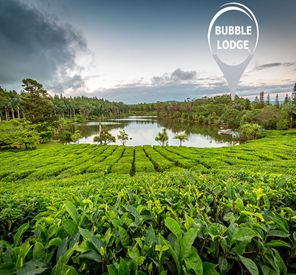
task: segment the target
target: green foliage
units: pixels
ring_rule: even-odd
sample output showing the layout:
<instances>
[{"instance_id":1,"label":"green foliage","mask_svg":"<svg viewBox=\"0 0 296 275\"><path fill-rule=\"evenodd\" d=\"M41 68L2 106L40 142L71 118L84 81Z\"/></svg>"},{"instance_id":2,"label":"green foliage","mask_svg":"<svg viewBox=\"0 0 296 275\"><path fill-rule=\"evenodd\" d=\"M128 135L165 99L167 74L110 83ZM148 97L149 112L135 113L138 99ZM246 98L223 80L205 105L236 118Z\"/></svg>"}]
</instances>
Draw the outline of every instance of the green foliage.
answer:
<instances>
[{"instance_id":1,"label":"green foliage","mask_svg":"<svg viewBox=\"0 0 296 275\"><path fill-rule=\"evenodd\" d=\"M286 118L282 118L278 121L277 121L276 125L276 129L281 130L288 130L288 119Z\"/></svg>"},{"instance_id":2,"label":"green foliage","mask_svg":"<svg viewBox=\"0 0 296 275\"><path fill-rule=\"evenodd\" d=\"M161 132L160 131L156 137L155 136L155 141L156 141L162 146L168 145L168 136L166 128L163 128Z\"/></svg>"},{"instance_id":3,"label":"green foliage","mask_svg":"<svg viewBox=\"0 0 296 275\"><path fill-rule=\"evenodd\" d=\"M53 98L47 93L43 86L43 85L32 79L24 79L22 83L24 89L20 95L15 91L9 91L5 90L0 87L0 120L7 120L18 118L26 118L34 123L47 121L46 122L54 123L58 117L64 119L71 119L72 121L81 122L87 119L95 119L105 117L111 117L120 115L122 113L128 113L128 106L120 102L111 102L103 99L93 98L88 98L83 96L75 97L67 97L55 95Z\"/></svg>"},{"instance_id":4,"label":"green foliage","mask_svg":"<svg viewBox=\"0 0 296 275\"><path fill-rule=\"evenodd\" d=\"M69 145L29 151L0 152L0 274L99 274L107 272L111 274L229 274L295 274L296 224L295 131L276 131L263 139L248 142L239 146L220 148L202 148L146 146L140 147L81 145Z\"/></svg>"},{"instance_id":5,"label":"green foliage","mask_svg":"<svg viewBox=\"0 0 296 275\"><path fill-rule=\"evenodd\" d=\"M129 139L133 139L131 138L129 138L127 132L126 134L125 130L119 131L119 134L117 135L117 139L121 142L124 147L126 143Z\"/></svg>"},{"instance_id":6,"label":"green foliage","mask_svg":"<svg viewBox=\"0 0 296 275\"><path fill-rule=\"evenodd\" d=\"M20 148L28 149L32 149L36 148L36 146L41 140L40 136L36 130L36 126L31 124L30 122L23 119L17 119L9 121L0 123L0 149L22 149Z\"/></svg>"},{"instance_id":7,"label":"green foliage","mask_svg":"<svg viewBox=\"0 0 296 275\"><path fill-rule=\"evenodd\" d=\"M71 139L73 142L77 142L81 137L81 134L79 130L77 130L74 132L75 133L71 135Z\"/></svg>"},{"instance_id":8,"label":"green foliage","mask_svg":"<svg viewBox=\"0 0 296 275\"><path fill-rule=\"evenodd\" d=\"M35 80L29 79L23 79L23 85L24 91L21 96L25 112L24 111L24 116L28 119L34 123L49 121L53 121L57 118L52 115L54 108L53 104L50 99L47 92L40 83Z\"/></svg>"},{"instance_id":9,"label":"green foliage","mask_svg":"<svg viewBox=\"0 0 296 275\"><path fill-rule=\"evenodd\" d=\"M241 134L242 138L249 139L253 139L260 138L264 136L263 128L258 124L247 123L241 126Z\"/></svg>"},{"instance_id":10,"label":"green foliage","mask_svg":"<svg viewBox=\"0 0 296 275\"><path fill-rule=\"evenodd\" d=\"M1 183L0 203L8 202L8 198L13 197L10 214L21 208L25 218L20 226L16 229L16 219L1 212L1 225L7 232L1 232L0 251L0 270L7 274L29 270L30 274L46 271L53 274L59 274L75 270L79 274L93 274L107 272L114 274L134 274L138 273L153 274L202 274L237 273L238 269L242 273L259 274L262 270L277 274L296 271L294 266L296 242L295 225L295 176L286 176L250 173L250 172L200 174L183 170L158 174L143 174L133 177L117 177L111 176L89 180L73 178L69 181L21 182L16 184L16 191L12 192ZM60 192L51 193L54 187ZM35 197L35 204L31 201Z\"/></svg>"},{"instance_id":11,"label":"green foliage","mask_svg":"<svg viewBox=\"0 0 296 275\"><path fill-rule=\"evenodd\" d=\"M174 138L179 140L180 144L180 146L182 146L182 142L186 142L184 141L188 140L188 135L185 133L178 133L180 134L176 134Z\"/></svg>"},{"instance_id":12,"label":"green foliage","mask_svg":"<svg viewBox=\"0 0 296 275\"><path fill-rule=\"evenodd\" d=\"M239 127L241 118L243 114L241 111L234 108L227 108L221 117L221 121L230 127L234 127L235 128Z\"/></svg>"},{"instance_id":13,"label":"green foliage","mask_svg":"<svg viewBox=\"0 0 296 275\"><path fill-rule=\"evenodd\" d=\"M255 121L265 129L276 129L277 122L280 120L280 113L279 109L274 106L267 106L261 110L259 114L255 117Z\"/></svg>"},{"instance_id":14,"label":"green foliage","mask_svg":"<svg viewBox=\"0 0 296 275\"><path fill-rule=\"evenodd\" d=\"M59 141L64 144L69 143L73 141L72 138L72 133L69 131L62 131L59 137Z\"/></svg>"},{"instance_id":15,"label":"green foliage","mask_svg":"<svg viewBox=\"0 0 296 275\"><path fill-rule=\"evenodd\" d=\"M94 138L94 142L100 143L102 145L106 145L112 142L115 142L116 140L116 139L107 129L103 128L101 131L99 136L95 136Z\"/></svg>"}]
</instances>

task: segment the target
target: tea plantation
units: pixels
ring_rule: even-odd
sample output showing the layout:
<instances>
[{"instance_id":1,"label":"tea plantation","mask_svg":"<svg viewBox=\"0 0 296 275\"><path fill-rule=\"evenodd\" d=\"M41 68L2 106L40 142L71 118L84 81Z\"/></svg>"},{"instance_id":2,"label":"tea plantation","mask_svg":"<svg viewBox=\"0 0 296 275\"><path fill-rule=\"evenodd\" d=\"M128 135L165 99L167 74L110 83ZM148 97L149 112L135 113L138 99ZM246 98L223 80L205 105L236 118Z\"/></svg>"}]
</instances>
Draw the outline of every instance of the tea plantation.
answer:
<instances>
[{"instance_id":1,"label":"tea plantation","mask_svg":"<svg viewBox=\"0 0 296 275\"><path fill-rule=\"evenodd\" d=\"M266 138L231 147L204 149L199 148L146 146L140 147L73 145L50 147L29 151L7 151L0 154L0 274L210 274L296 274L296 131L284 131L270 133Z\"/></svg>"}]
</instances>

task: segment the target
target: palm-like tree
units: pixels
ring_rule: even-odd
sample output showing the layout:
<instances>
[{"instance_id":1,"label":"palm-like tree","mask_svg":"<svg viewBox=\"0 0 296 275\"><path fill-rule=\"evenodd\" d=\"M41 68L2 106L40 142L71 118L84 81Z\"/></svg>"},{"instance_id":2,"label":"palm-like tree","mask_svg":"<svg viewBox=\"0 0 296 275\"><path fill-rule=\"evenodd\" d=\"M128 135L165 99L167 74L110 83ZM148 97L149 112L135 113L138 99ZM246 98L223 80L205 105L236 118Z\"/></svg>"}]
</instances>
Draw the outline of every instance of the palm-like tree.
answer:
<instances>
[{"instance_id":1,"label":"palm-like tree","mask_svg":"<svg viewBox=\"0 0 296 275\"><path fill-rule=\"evenodd\" d=\"M182 142L184 142L188 140L188 135L185 133L179 133L179 134L177 133L174 138L179 140L180 144L180 146L182 146Z\"/></svg>"}]
</instances>

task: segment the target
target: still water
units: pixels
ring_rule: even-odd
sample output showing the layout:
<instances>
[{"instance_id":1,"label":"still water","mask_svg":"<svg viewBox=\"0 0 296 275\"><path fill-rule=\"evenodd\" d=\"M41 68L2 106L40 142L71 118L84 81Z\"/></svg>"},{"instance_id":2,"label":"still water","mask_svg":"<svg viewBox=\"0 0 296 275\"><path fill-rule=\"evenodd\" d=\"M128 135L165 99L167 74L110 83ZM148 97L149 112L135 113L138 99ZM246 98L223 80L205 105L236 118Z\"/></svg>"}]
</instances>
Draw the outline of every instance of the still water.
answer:
<instances>
[{"instance_id":1,"label":"still water","mask_svg":"<svg viewBox=\"0 0 296 275\"><path fill-rule=\"evenodd\" d=\"M157 135L163 128L167 128L167 132L169 137L168 145L179 146L179 140L175 139L174 137L176 133L184 132L188 133L188 141L183 142L181 146L197 147L204 148L228 146L235 145L235 144L228 136L221 136L217 134L218 129L216 128L202 127L195 124L175 122L173 121L161 121L155 117L149 116L132 116L122 119L112 119L101 122L101 125L109 130L111 134L117 138L119 131L124 129L132 140L127 141L126 146L149 145L160 145L154 140ZM73 130L79 129L83 137L79 141L79 143L84 143L95 144L93 138L99 133L99 122L86 122L88 123L75 124ZM112 144L122 144L117 139L115 143L109 143Z\"/></svg>"}]
</instances>

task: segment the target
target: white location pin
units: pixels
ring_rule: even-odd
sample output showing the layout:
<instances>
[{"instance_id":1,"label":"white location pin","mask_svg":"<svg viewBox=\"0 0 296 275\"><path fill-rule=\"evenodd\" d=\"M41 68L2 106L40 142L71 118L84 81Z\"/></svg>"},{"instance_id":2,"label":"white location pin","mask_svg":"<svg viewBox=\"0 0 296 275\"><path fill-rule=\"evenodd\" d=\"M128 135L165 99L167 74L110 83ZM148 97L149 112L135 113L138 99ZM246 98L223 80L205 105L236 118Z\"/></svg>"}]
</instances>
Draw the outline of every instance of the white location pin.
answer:
<instances>
[{"instance_id":1,"label":"white location pin","mask_svg":"<svg viewBox=\"0 0 296 275\"><path fill-rule=\"evenodd\" d=\"M223 73L225 78L227 81L231 94L232 100L235 97L237 86L242 75L253 56L257 46L259 38L259 29L257 19L251 10L243 4L232 2L221 6L220 10L215 14L210 23L208 31L208 41L211 53ZM218 55L228 55L233 62L233 54L236 53L240 58L239 64L228 64L221 59ZM250 23L242 25L242 21L246 22L246 20ZM238 16L241 16L243 20L238 20ZM252 38L254 43L250 43ZM224 22L222 21L224 16ZM241 57L244 59L241 61Z\"/></svg>"}]
</instances>

